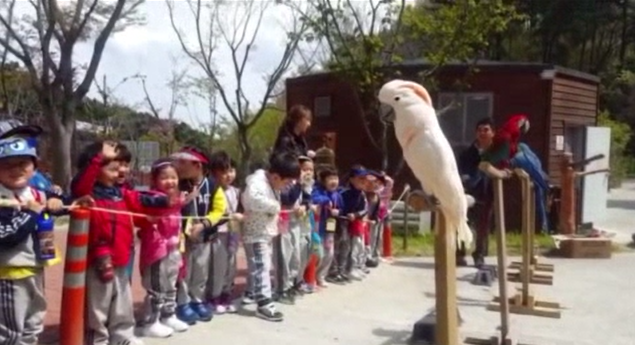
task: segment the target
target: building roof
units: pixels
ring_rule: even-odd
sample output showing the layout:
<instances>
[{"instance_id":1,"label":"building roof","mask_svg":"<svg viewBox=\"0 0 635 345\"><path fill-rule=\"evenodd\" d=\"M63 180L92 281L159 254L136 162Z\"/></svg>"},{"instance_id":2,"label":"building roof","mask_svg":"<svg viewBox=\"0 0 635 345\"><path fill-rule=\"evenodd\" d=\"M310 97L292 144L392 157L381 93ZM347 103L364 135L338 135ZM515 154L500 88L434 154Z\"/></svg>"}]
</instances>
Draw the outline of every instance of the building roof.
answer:
<instances>
[{"instance_id":1,"label":"building roof","mask_svg":"<svg viewBox=\"0 0 635 345\"><path fill-rule=\"evenodd\" d=\"M568 68L552 64L529 62L512 62L484 60L479 60L473 64L455 62L447 63L440 68L445 69L463 69L471 66L489 70L497 70L502 71L507 70L519 72L524 71L537 73L552 70L559 74L583 80L591 83L600 84L600 79L598 76ZM393 65L393 67L412 68L428 68L433 66L422 59L416 59L414 60L408 60L398 64ZM332 72L324 71L294 78L290 78L287 80L300 81L326 79L332 76Z\"/></svg>"}]
</instances>

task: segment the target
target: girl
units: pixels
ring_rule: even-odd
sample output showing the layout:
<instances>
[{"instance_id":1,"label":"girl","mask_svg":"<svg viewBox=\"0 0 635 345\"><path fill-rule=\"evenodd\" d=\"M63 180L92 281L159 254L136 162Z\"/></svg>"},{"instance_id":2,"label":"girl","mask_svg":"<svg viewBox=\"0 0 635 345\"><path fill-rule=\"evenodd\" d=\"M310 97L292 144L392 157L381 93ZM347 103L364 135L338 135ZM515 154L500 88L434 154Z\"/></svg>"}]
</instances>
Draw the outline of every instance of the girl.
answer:
<instances>
[{"instance_id":1,"label":"girl","mask_svg":"<svg viewBox=\"0 0 635 345\"><path fill-rule=\"evenodd\" d=\"M172 162L166 159L161 159L153 164L151 172L151 192L179 200L159 218L147 220L141 224L142 230L138 233L141 240L140 267L142 278L142 286L148 291L145 299L146 313L142 332L145 337L168 337L174 332L182 332L188 330L188 325L175 317L176 302L176 286L180 269L183 264L179 247L181 223L180 214L182 206L188 203L197 193L192 193L186 198L180 194L178 186L178 174Z\"/></svg>"}]
</instances>

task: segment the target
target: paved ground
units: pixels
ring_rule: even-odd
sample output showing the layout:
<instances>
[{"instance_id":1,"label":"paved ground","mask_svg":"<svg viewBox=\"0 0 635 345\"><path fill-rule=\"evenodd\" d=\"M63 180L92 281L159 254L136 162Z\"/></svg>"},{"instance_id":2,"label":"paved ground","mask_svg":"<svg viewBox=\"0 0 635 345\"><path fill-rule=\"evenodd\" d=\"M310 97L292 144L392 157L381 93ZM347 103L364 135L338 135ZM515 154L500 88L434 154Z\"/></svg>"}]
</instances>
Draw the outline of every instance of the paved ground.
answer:
<instances>
[{"instance_id":1,"label":"paved ground","mask_svg":"<svg viewBox=\"0 0 635 345\"><path fill-rule=\"evenodd\" d=\"M608 205L606 218L596 223L596 227L600 229L613 231L617 234L614 240L621 243L630 243L632 240L632 234L635 233L635 221L633 221L635 213L635 180L630 180L623 183L621 188L611 190L607 204Z\"/></svg>"}]
</instances>

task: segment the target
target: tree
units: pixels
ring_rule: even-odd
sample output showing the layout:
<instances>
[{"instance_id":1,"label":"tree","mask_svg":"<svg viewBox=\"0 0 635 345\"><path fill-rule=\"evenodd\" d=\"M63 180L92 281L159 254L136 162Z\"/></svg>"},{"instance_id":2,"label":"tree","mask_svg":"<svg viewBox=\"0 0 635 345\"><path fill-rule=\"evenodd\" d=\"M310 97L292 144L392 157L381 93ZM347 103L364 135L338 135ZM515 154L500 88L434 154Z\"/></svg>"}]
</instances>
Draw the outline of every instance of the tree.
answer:
<instances>
[{"instance_id":1,"label":"tree","mask_svg":"<svg viewBox=\"0 0 635 345\"><path fill-rule=\"evenodd\" d=\"M172 69L171 75L166 85L171 94L168 106L166 111L158 107L156 103L152 99L147 88L146 81L147 77L143 75L137 75L134 77L140 81L145 98L144 101L149 108L152 115L158 120L158 124L153 127L153 131L161 146L161 150L162 154L168 154L176 149L175 127L177 123L175 120L176 113L179 108L187 105L187 83L186 85L187 72L186 68ZM172 66L178 66L178 60L173 57L172 62Z\"/></svg>"},{"instance_id":2,"label":"tree","mask_svg":"<svg viewBox=\"0 0 635 345\"><path fill-rule=\"evenodd\" d=\"M141 20L136 11L143 0L124 0L110 1L88 0L59 3L55 0L30 0L23 3L30 9L29 13L19 17L15 16L16 0L8 0L0 4L0 46L21 63L28 72L31 86L36 92L40 106L50 130L52 142L51 153L56 163L53 170L53 179L58 185L67 186L71 176L71 151L75 126L76 112L90 88L109 37L116 31L137 23ZM94 39L93 51L83 77L79 78L80 66L72 57L77 43Z\"/></svg>"},{"instance_id":3,"label":"tree","mask_svg":"<svg viewBox=\"0 0 635 345\"><path fill-rule=\"evenodd\" d=\"M296 1L288 0L284 3L297 10L310 28L308 36L322 42L330 57L325 67L329 70L339 74L356 89L363 112L360 122L371 145L383 158L382 168L386 169L389 164L387 136L388 125L379 116L380 105L376 97L380 87L390 78L399 75L399 71L390 68L393 64L401 62L405 56L411 59L423 59L430 63L430 72L421 78L425 80L436 68L451 60L461 61L474 58L474 54L487 45L490 34L502 31L514 17L513 7L504 5L502 0L490 1L470 0L431 5L407 6L405 0L377 0L355 1L308 0L309 11L300 11Z\"/></svg>"},{"instance_id":4,"label":"tree","mask_svg":"<svg viewBox=\"0 0 635 345\"><path fill-rule=\"evenodd\" d=\"M286 41L282 55L269 72L264 76L265 90L257 104L253 105L245 93L244 87L246 83L255 82L244 79L248 62L256 49L255 42L261 34L261 28L265 14L273 14L283 9L273 1L244 0L239 2L219 1L210 2L199 0L185 0L195 25L193 43L188 42L186 33L180 28L175 15L174 1L167 0L171 23L184 53L203 73L209 80L235 127L237 132L241 168L245 171L253 154L253 148L249 140L249 131L265 113L268 101L275 97L274 90L278 83L290 69L299 46L304 38L304 33L307 28L306 24L296 18L292 18L292 26L286 34ZM222 46L229 50L232 66L222 71L214 63ZM234 90L229 90L222 73L229 74L236 86Z\"/></svg>"}]
</instances>

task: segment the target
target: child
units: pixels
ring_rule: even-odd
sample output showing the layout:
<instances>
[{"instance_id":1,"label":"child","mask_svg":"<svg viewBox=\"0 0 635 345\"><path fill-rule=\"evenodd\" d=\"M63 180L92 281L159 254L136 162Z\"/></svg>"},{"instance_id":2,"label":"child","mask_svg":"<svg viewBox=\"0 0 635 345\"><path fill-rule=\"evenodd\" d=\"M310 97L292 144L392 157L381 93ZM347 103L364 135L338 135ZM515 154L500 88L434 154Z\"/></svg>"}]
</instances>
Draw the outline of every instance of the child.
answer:
<instances>
[{"instance_id":1,"label":"child","mask_svg":"<svg viewBox=\"0 0 635 345\"><path fill-rule=\"evenodd\" d=\"M337 272L343 279L336 279L345 281L356 280L361 280L364 276L359 270L364 250L363 233L363 222L366 221L366 200L363 191L368 180L369 172L363 167L358 165L353 167L349 174L348 185L345 189L341 191L342 203L342 208L341 213L347 218L344 222L347 229L347 237L341 235L338 246L339 251L337 261Z\"/></svg>"},{"instance_id":2,"label":"child","mask_svg":"<svg viewBox=\"0 0 635 345\"><path fill-rule=\"evenodd\" d=\"M235 313L236 309L231 300L232 291L237 271L236 255L238 240L237 226L243 215L238 212L238 202L239 190L231 185L236 177L235 164L225 151L218 151L211 156L210 163L210 172L215 182L224 190L227 208L226 213L230 215L231 222L218 227L218 233L213 237L211 245L212 259L207 286L207 295L216 314L222 314L226 312Z\"/></svg>"},{"instance_id":3,"label":"child","mask_svg":"<svg viewBox=\"0 0 635 345\"><path fill-rule=\"evenodd\" d=\"M295 296L301 294L301 285L303 268L306 264L302 256L307 253L308 239L302 234L306 233L307 212L310 205L310 193L307 194L302 182L296 182L283 190L280 196L282 209L292 211L282 216L286 218L279 226L278 232L273 243L275 259L276 287L276 300L282 303L290 305L295 304ZM313 165L310 158L303 156L298 158L301 169L301 177L313 173Z\"/></svg>"},{"instance_id":4,"label":"child","mask_svg":"<svg viewBox=\"0 0 635 345\"><path fill-rule=\"evenodd\" d=\"M300 175L300 168L296 157L292 154L285 153L272 155L268 170L258 170L248 177L246 181L247 185L242 197L242 204L244 208L244 220L242 230L242 236L248 263L252 286L248 286L248 291L254 295L258 305L256 315L266 320L273 321L283 321L283 314L277 311L272 299L270 275L271 257L271 239L277 232L278 214L281 210L279 198L280 190L287 186Z\"/></svg>"},{"instance_id":5,"label":"child","mask_svg":"<svg viewBox=\"0 0 635 345\"><path fill-rule=\"evenodd\" d=\"M52 258L43 250L55 249L50 246L54 240L51 236L38 238L38 220L42 211L47 208L51 211L61 210L62 202L59 198L47 198L45 194L29 186L29 182L35 171L37 157L35 139L31 138L13 137L0 139L0 197L2 201L0 208L0 296L2 297L0 319L0 344L13 344L36 345L44 326L44 319L47 303L44 294L44 267L58 263L61 258L53 252ZM44 247L42 240L48 241Z\"/></svg>"},{"instance_id":6,"label":"child","mask_svg":"<svg viewBox=\"0 0 635 345\"><path fill-rule=\"evenodd\" d=\"M171 157L176 160L176 165L180 180L180 187L182 191L189 192L198 191L198 196L183 208L182 213L183 217L194 217L192 221L185 220L182 225L186 236L185 263L185 278L179 281L177 296L177 317L191 326L198 321L207 322L212 320L213 312L207 305L205 298L205 290L209 276L209 271L211 248L209 241L221 223L226 210L226 199L222 188L206 177L209 160L204 152L194 147L185 147Z\"/></svg>"},{"instance_id":7,"label":"child","mask_svg":"<svg viewBox=\"0 0 635 345\"><path fill-rule=\"evenodd\" d=\"M116 184L123 188L133 190L134 188L130 180L130 164L132 160L132 154L125 144L117 143L115 148L117 152L117 156L115 160L119 163L119 170ZM134 241L131 250L130 260L127 268L131 284L132 282L132 277L134 269L135 249ZM136 227L137 226L145 221L142 219L137 219L134 217L130 217Z\"/></svg>"},{"instance_id":8,"label":"child","mask_svg":"<svg viewBox=\"0 0 635 345\"><path fill-rule=\"evenodd\" d=\"M299 259L300 257L298 272L294 286L296 293L301 295L305 293L313 293L313 287L304 284L304 273L309 261L312 250L311 236L313 228L312 225L313 212L315 211L311 201L311 195L314 183L314 164L311 158L304 156L299 157L301 172L299 184L301 190L300 203L306 211L304 216L298 217L300 241L299 242Z\"/></svg>"},{"instance_id":9,"label":"child","mask_svg":"<svg viewBox=\"0 0 635 345\"><path fill-rule=\"evenodd\" d=\"M376 192L379 196L380 201L377 219L378 221L374 228L375 232L371 236L371 258L370 267L376 267L380 261L382 244L383 232L384 229L390 221L390 203L392 196L394 181L383 171L378 174L378 184Z\"/></svg>"},{"instance_id":10,"label":"child","mask_svg":"<svg viewBox=\"0 0 635 345\"><path fill-rule=\"evenodd\" d=\"M326 283L327 275L334 259L334 246L336 226L336 217L338 217L342 204L341 197L337 190L339 183L337 171L333 168L328 167L319 172L318 183L312 192L312 202L319 207L319 220L318 231L323 244L324 254L317 270L317 283L319 287L326 287Z\"/></svg>"},{"instance_id":11,"label":"child","mask_svg":"<svg viewBox=\"0 0 635 345\"><path fill-rule=\"evenodd\" d=\"M131 289L126 268L129 262L133 239L133 226L129 215L92 210L89 227L88 260L89 267L86 273L86 343L90 345L115 344L120 343L141 344L141 341L134 337L134 321ZM156 214L170 206L171 202L167 196L149 196L117 186L119 166L115 144L110 142L96 142L86 147L78 159L78 174L71 185L71 189L74 196L90 195L94 200L96 206L103 209L111 209L117 212L149 213L151 208L155 209Z\"/></svg>"},{"instance_id":12,"label":"child","mask_svg":"<svg viewBox=\"0 0 635 345\"><path fill-rule=\"evenodd\" d=\"M183 264L180 251L180 238L181 222L180 217L181 207L188 202L180 193L178 186L178 175L173 163L166 159L160 159L154 163L151 169L151 190L158 195L165 195L180 201L168 209L158 218L151 222L147 221L141 225L139 236L141 240L140 257L140 268L142 279L142 285L147 291L146 302L147 314L144 320L144 326L142 332L144 336L162 338L170 336L174 331L181 332L188 330L188 325L176 318L176 286L180 268Z\"/></svg>"},{"instance_id":13,"label":"child","mask_svg":"<svg viewBox=\"0 0 635 345\"><path fill-rule=\"evenodd\" d=\"M369 273L368 267L377 267L379 258L377 254L378 246L382 227L382 223L380 219L382 203L379 192L383 186L385 180L383 175L379 172L371 171L370 174L375 180L368 183L365 190L365 194L367 201L367 210L369 222L366 227L368 230L366 234L365 241L366 248L364 266L360 269L365 273Z\"/></svg>"}]
</instances>

